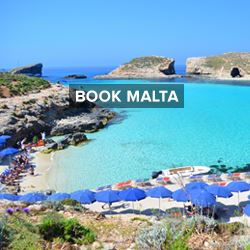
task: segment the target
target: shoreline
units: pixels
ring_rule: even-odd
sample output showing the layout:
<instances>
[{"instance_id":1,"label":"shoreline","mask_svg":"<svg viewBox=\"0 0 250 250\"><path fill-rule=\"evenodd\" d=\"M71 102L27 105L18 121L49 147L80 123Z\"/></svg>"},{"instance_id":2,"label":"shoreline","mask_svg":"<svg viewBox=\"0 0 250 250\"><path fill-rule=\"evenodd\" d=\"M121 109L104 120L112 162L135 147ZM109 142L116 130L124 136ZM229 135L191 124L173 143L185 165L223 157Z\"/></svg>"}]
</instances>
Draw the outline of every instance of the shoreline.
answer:
<instances>
[{"instance_id":1,"label":"shoreline","mask_svg":"<svg viewBox=\"0 0 250 250\"><path fill-rule=\"evenodd\" d=\"M40 152L36 152L31 155L33 159L30 161L36 165L35 169L35 173L34 176L27 174L24 176L20 184L21 188L21 194L31 192L44 191L50 189L49 182L48 184L47 177L51 168L51 154L44 154Z\"/></svg>"}]
</instances>

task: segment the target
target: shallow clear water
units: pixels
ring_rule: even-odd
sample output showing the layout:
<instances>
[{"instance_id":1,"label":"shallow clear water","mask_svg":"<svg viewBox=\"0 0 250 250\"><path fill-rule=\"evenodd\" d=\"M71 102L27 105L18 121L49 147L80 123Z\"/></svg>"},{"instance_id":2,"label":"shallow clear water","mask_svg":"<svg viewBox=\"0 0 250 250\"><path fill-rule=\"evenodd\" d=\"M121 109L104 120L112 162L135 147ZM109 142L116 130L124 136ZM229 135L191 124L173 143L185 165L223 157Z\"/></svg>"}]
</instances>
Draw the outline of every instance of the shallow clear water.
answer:
<instances>
[{"instance_id":1,"label":"shallow clear water","mask_svg":"<svg viewBox=\"0 0 250 250\"><path fill-rule=\"evenodd\" d=\"M98 132L86 135L92 140L87 144L77 147L71 147L55 154L53 166L50 171L48 182L51 186L57 190L70 192L78 189L89 188L110 184L129 179L137 179L151 176L152 171L168 168L172 166L193 165L207 165L216 164L218 159L222 159L224 163L231 166L242 165L250 161L249 151L250 147L250 87L225 85L187 82L185 86L185 109L136 109L118 110L124 118L122 121L117 122ZM114 84L119 81L110 81Z\"/></svg>"}]
</instances>

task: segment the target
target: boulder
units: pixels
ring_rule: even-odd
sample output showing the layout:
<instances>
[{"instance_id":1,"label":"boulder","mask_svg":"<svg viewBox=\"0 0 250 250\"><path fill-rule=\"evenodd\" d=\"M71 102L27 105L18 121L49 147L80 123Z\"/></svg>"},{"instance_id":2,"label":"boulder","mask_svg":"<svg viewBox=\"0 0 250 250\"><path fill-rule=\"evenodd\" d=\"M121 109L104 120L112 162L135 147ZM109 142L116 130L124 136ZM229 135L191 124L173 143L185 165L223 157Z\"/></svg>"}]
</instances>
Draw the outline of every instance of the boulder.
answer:
<instances>
[{"instance_id":1,"label":"boulder","mask_svg":"<svg viewBox=\"0 0 250 250\"><path fill-rule=\"evenodd\" d=\"M52 142L54 143L47 144L46 147L47 150L57 150L58 148L58 143L56 142Z\"/></svg>"},{"instance_id":2,"label":"boulder","mask_svg":"<svg viewBox=\"0 0 250 250\"><path fill-rule=\"evenodd\" d=\"M87 140L87 138L85 134L79 132L77 133L72 134L68 136L67 135L67 140L69 145L76 145L83 142Z\"/></svg>"},{"instance_id":3,"label":"boulder","mask_svg":"<svg viewBox=\"0 0 250 250\"><path fill-rule=\"evenodd\" d=\"M28 206L29 211L33 212L37 212L46 211L47 207L41 204L35 204Z\"/></svg>"},{"instance_id":4,"label":"boulder","mask_svg":"<svg viewBox=\"0 0 250 250\"><path fill-rule=\"evenodd\" d=\"M87 138L85 134L83 133L78 132L78 133L71 134L66 136L61 140L57 143L59 144L59 143L64 146L72 145L76 145L83 142L87 140Z\"/></svg>"},{"instance_id":5,"label":"boulder","mask_svg":"<svg viewBox=\"0 0 250 250\"><path fill-rule=\"evenodd\" d=\"M106 125L108 121L114 117L114 113L106 110L101 109L97 109L91 113L82 113L78 115L72 116L67 117L63 119L57 120L51 131L51 135L62 135L71 133L82 132L94 132L102 128Z\"/></svg>"},{"instance_id":6,"label":"boulder","mask_svg":"<svg viewBox=\"0 0 250 250\"><path fill-rule=\"evenodd\" d=\"M12 69L10 72L12 74L23 74L31 76L42 76L42 69L43 65L40 63L36 64L34 64L20 67Z\"/></svg>"},{"instance_id":7,"label":"boulder","mask_svg":"<svg viewBox=\"0 0 250 250\"><path fill-rule=\"evenodd\" d=\"M174 66L175 60L171 58L167 58L158 56L148 56L146 57L142 57L136 58L127 63L124 64L120 66L116 69L106 75L103 75L95 76L96 79L149 79L166 78L181 77L177 75L176 76Z\"/></svg>"},{"instance_id":8,"label":"boulder","mask_svg":"<svg viewBox=\"0 0 250 250\"><path fill-rule=\"evenodd\" d=\"M210 77L220 79L231 79L235 78L250 79L250 53L225 53L225 54L214 56L204 57L200 57L188 58L186 62L186 71L187 75L192 76L196 75Z\"/></svg>"}]
</instances>

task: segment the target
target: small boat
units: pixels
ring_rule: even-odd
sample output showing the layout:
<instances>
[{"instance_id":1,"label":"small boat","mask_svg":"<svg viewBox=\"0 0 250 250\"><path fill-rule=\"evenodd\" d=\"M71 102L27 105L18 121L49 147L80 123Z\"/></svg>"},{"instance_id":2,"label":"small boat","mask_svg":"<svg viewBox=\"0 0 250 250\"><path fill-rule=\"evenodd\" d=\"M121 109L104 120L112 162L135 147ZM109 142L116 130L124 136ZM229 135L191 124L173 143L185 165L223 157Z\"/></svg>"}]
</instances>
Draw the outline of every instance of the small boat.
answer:
<instances>
[{"instance_id":1,"label":"small boat","mask_svg":"<svg viewBox=\"0 0 250 250\"><path fill-rule=\"evenodd\" d=\"M189 177L195 175L207 174L210 170L210 168L206 166L183 166L185 167L181 167L169 169L163 170L161 175L163 176L172 177Z\"/></svg>"}]
</instances>

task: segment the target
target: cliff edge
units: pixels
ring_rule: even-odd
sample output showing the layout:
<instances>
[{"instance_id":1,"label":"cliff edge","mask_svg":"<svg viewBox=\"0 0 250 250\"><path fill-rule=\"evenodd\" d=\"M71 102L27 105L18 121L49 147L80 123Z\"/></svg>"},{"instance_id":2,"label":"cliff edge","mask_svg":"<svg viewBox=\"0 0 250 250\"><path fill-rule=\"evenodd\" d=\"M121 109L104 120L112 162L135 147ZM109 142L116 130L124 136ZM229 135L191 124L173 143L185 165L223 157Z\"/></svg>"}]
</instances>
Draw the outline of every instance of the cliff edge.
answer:
<instances>
[{"instance_id":1,"label":"cliff edge","mask_svg":"<svg viewBox=\"0 0 250 250\"><path fill-rule=\"evenodd\" d=\"M241 78L242 80L246 79L246 80L250 79L250 53L245 53L225 53L221 55L205 57L198 57L188 58L186 62L186 71L187 75L197 75L210 77L220 79L231 79L235 78L237 79Z\"/></svg>"},{"instance_id":2,"label":"cliff edge","mask_svg":"<svg viewBox=\"0 0 250 250\"><path fill-rule=\"evenodd\" d=\"M148 56L146 57L142 57L136 58L127 63L124 64L120 66L106 75L101 75L95 76L95 79L150 79L165 78L169 78L176 77L175 72L174 63L175 63L174 59L157 56Z\"/></svg>"},{"instance_id":3,"label":"cliff edge","mask_svg":"<svg viewBox=\"0 0 250 250\"><path fill-rule=\"evenodd\" d=\"M43 65L41 63L37 63L37 64L28 65L12 69L10 72L12 74L24 74L30 76L42 76L42 71Z\"/></svg>"}]
</instances>

